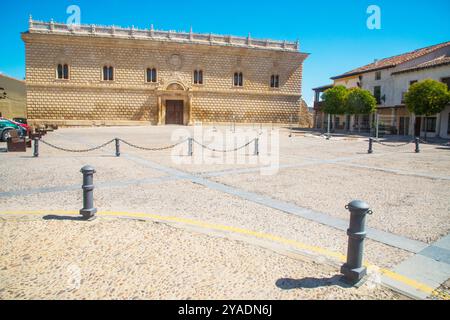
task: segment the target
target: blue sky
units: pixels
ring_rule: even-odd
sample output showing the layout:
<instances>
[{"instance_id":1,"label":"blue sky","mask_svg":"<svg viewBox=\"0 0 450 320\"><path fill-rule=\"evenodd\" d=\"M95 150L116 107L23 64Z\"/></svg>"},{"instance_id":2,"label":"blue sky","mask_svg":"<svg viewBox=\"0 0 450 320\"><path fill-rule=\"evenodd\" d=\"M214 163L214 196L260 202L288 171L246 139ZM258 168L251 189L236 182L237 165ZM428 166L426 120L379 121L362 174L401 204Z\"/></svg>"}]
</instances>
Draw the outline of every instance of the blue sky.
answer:
<instances>
[{"instance_id":1,"label":"blue sky","mask_svg":"<svg viewBox=\"0 0 450 320\"><path fill-rule=\"evenodd\" d=\"M377 58L387 57L430 45L450 40L450 0L430 0L426 1L408 0L393 0L290 1L239 1L233 0L219 1L177 1L131 0L125 1L113 0L105 1L101 0L59 1L7 0L1 4L0 27L2 31L0 57L0 72L18 78L23 78L25 73L24 46L19 34L27 29L28 14L32 14L34 19L48 21L52 18L56 21L64 23L67 19L66 8L70 5L75 4L81 7L81 22L86 24L117 25L125 27L133 25L140 28L148 28L153 23L156 29L171 30L188 30L192 25L194 32L226 34L245 36L249 33L255 38L270 38L282 40L300 40L301 51L311 53L304 66L303 94L309 105L312 101L313 94L311 88L332 82L330 77L371 62ZM373 4L381 8L381 30L370 30L366 27L367 7Z\"/></svg>"}]
</instances>

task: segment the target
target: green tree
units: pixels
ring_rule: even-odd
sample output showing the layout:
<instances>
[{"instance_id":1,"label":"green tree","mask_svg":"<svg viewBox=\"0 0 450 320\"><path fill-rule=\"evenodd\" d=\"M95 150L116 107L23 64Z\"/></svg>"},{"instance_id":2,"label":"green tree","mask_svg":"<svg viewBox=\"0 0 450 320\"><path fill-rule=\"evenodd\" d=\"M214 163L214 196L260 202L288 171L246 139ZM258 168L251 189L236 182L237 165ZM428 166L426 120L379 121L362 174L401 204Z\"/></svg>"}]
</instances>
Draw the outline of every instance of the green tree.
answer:
<instances>
[{"instance_id":1,"label":"green tree","mask_svg":"<svg viewBox=\"0 0 450 320\"><path fill-rule=\"evenodd\" d=\"M324 92L322 96L323 105L322 111L328 114L333 116L333 121L328 126L334 128L335 126L335 115L345 114L346 110L345 109L348 90L344 85L340 85L329 89Z\"/></svg>"},{"instance_id":2,"label":"green tree","mask_svg":"<svg viewBox=\"0 0 450 320\"><path fill-rule=\"evenodd\" d=\"M359 132L361 129L361 124L359 120L360 115L374 113L376 110L377 102L374 96L368 90L364 90L360 88L353 88L349 90L346 102L346 113L353 115L357 118L358 128Z\"/></svg>"},{"instance_id":3,"label":"green tree","mask_svg":"<svg viewBox=\"0 0 450 320\"><path fill-rule=\"evenodd\" d=\"M346 108L346 113L355 115L366 114L370 114L376 112L377 106L377 102L374 96L367 90L359 88L352 88L349 92L347 96L346 105L345 110Z\"/></svg>"},{"instance_id":4,"label":"green tree","mask_svg":"<svg viewBox=\"0 0 450 320\"><path fill-rule=\"evenodd\" d=\"M323 104L322 111L328 114L334 115L339 114L346 114L346 101L348 93L348 89L343 85L339 85L329 89L324 92L322 96Z\"/></svg>"},{"instance_id":5,"label":"green tree","mask_svg":"<svg viewBox=\"0 0 450 320\"><path fill-rule=\"evenodd\" d=\"M405 96L405 102L409 111L420 116L424 115L426 117L437 114L443 111L446 105L450 103L450 93L447 86L445 84L435 80L427 79L411 85ZM426 125L427 121L425 121L425 140L427 130Z\"/></svg>"}]
</instances>

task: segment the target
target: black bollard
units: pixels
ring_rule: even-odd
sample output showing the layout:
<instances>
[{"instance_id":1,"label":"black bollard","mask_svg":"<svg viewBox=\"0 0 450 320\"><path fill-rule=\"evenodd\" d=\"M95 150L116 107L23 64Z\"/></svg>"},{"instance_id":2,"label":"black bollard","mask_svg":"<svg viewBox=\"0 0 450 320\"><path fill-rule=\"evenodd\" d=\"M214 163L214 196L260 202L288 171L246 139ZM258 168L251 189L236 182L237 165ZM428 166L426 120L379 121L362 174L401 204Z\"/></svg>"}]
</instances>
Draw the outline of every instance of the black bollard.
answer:
<instances>
[{"instance_id":1,"label":"black bollard","mask_svg":"<svg viewBox=\"0 0 450 320\"><path fill-rule=\"evenodd\" d=\"M347 261L341 268L341 272L349 283L354 284L358 283L361 280L367 275L367 268L363 266L364 241L366 237L366 232L365 227L367 214L373 214L367 203L357 200L350 202L346 207L351 213L350 222L350 226L347 232L349 239L348 246Z\"/></svg>"},{"instance_id":2,"label":"black bollard","mask_svg":"<svg viewBox=\"0 0 450 320\"><path fill-rule=\"evenodd\" d=\"M193 140L192 138L188 138L188 154L191 158L193 155Z\"/></svg>"},{"instance_id":3,"label":"black bollard","mask_svg":"<svg viewBox=\"0 0 450 320\"><path fill-rule=\"evenodd\" d=\"M39 138L34 138L34 157L39 157Z\"/></svg>"},{"instance_id":4,"label":"black bollard","mask_svg":"<svg viewBox=\"0 0 450 320\"><path fill-rule=\"evenodd\" d=\"M256 138L255 141L254 150L254 154L255 156L259 156L259 138Z\"/></svg>"},{"instance_id":5,"label":"black bollard","mask_svg":"<svg viewBox=\"0 0 450 320\"><path fill-rule=\"evenodd\" d=\"M83 193L83 209L80 210L80 214L82 215L85 220L91 221L95 219L96 217L97 210L94 206L93 191L94 191L93 176L96 172L94 168L88 165L81 169L83 176L83 187L82 185Z\"/></svg>"},{"instance_id":6,"label":"black bollard","mask_svg":"<svg viewBox=\"0 0 450 320\"><path fill-rule=\"evenodd\" d=\"M116 156L116 157L120 157L121 153L120 152L120 139L116 138L115 140Z\"/></svg>"},{"instance_id":7,"label":"black bollard","mask_svg":"<svg viewBox=\"0 0 450 320\"><path fill-rule=\"evenodd\" d=\"M420 138L416 137L415 140L415 153L420 153Z\"/></svg>"},{"instance_id":8,"label":"black bollard","mask_svg":"<svg viewBox=\"0 0 450 320\"><path fill-rule=\"evenodd\" d=\"M368 154L373 154L373 138L369 138L369 147Z\"/></svg>"}]
</instances>

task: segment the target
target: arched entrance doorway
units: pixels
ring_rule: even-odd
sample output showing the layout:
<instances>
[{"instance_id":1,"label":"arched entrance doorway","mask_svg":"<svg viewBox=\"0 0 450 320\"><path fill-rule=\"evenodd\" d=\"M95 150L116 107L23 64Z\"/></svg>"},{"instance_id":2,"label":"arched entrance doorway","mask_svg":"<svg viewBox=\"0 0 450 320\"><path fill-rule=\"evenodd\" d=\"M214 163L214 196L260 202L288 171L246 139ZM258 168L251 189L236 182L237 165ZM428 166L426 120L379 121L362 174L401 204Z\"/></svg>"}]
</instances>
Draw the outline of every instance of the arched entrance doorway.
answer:
<instances>
[{"instance_id":1,"label":"arched entrance doorway","mask_svg":"<svg viewBox=\"0 0 450 320\"><path fill-rule=\"evenodd\" d=\"M179 81L171 81L165 86L157 91L158 99L158 125L172 124L179 125L192 125L192 93L189 88Z\"/></svg>"}]
</instances>

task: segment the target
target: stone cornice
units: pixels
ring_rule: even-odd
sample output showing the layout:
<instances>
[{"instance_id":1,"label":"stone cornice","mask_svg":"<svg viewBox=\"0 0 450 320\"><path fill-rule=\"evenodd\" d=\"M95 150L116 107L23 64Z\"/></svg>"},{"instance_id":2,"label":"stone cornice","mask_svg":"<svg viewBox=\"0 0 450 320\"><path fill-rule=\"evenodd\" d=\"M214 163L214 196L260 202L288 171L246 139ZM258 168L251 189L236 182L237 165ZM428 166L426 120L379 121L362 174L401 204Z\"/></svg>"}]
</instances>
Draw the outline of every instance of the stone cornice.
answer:
<instances>
[{"instance_id":1,"label":"stone cornice","mask_svg":"<svg viewBox=\"0 0 450 320\"><path fill-rule=\"evenodd\" d=\"M139 92L154 93L156 97L156 92L159 91L159 94L166 92L174 92L169 90L160 90L155 86L135 86L105 85L95 85L73 84L49 83L30 83L28 82L26 86L29 88L46 88L69 89L75 90L79 89L94 90L131 91ZM190 90L189 92L195 95L204 94L211 94L209 93L218 94L247 95L270 96L297 97L300 98L300 94L285 93L277 91L263 91L239 89L220 90L204 89L199 90Z\"/></svg>"},{"instance_id":2,"label":"stone cornice","mask_svg":"<svg viewBox=\"0 0 450 320\"><path fill-rule=\"evenodd\" d=\"M94 25L69 25L60 23L35 21L31 19L29 21L29 34L38 34L61 35L81 37L89 37L119 39L125 39L144 40L160 42L167 42L189 44L200 44L214 46L242 48L254 49L300 53L299 42L253 39L250 36L246 37L226 36L213 34L204 34L189 32L180 32L155 30L152 26L150 29L122 28L113 26L109 27Z\"/></svg>"}]
</instances>

